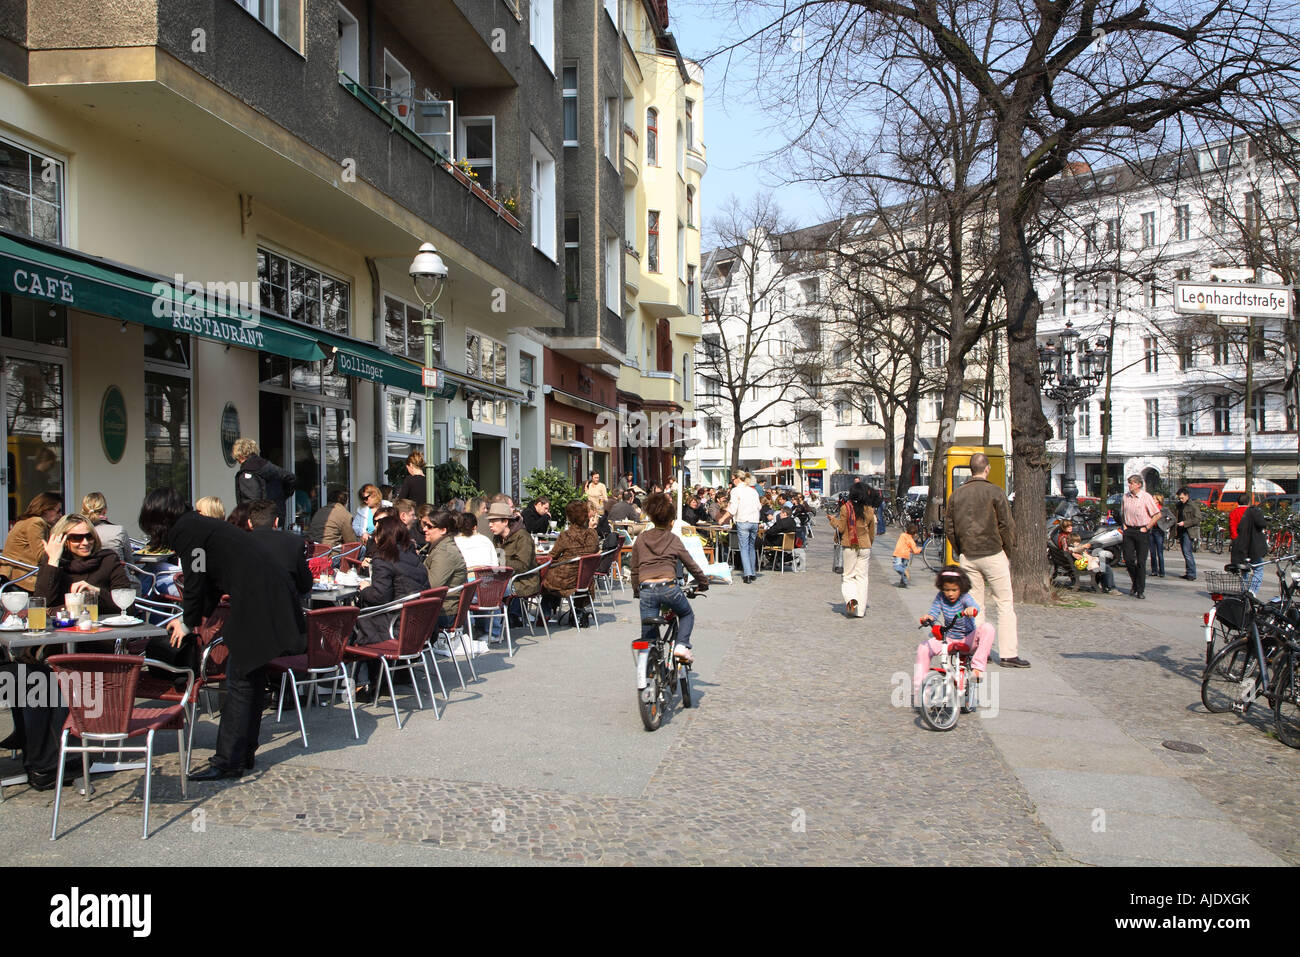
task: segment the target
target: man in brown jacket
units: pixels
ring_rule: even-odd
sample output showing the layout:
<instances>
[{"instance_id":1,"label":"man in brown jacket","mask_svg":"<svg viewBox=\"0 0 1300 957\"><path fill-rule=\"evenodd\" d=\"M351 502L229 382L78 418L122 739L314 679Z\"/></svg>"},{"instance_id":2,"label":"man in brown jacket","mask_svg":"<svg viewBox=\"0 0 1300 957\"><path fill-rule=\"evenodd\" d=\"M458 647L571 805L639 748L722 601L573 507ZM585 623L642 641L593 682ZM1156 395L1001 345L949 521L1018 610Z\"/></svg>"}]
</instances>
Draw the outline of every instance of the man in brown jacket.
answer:
<instances>
[{"instance_id":1,"label":"man in brown jacket","mask_svg":"<svg viewBox=\"0 0 1300 957\"><path fill-rule=\"evenodd\" d=\"M504 503L495 503L489 509L487 515L494 542L498 547L502 561L518 575L536 567L536 549L534 540L522 523L511 532L512 509ZM537 595L540 589L540 575L534 574L513 580L510 592L518 598L527 598ZM523 618L519 603L512 600L509 607L511 625L523 625Z\"/></svg>"},{"instance_id":2,"label":"man in brown jacket","mask_svg":"<svg viewBox=\"0 0 1300 957\"><path fill-rule=\"evenodd\" d=\"M998 613L998 654L1001 666L1017 668L1030 667L1030 662L1018 656L1018 639L1008 555L1014 546L1014 527L1009 504L1002 489L988 481L990 465L985 453L975 453L970 459L971 477L950 495L945 518L945 536L962 569L972 581L971 596L980 609L977 627L986 623L985 591L990 590Z\"/></svg>"}]
</instances>

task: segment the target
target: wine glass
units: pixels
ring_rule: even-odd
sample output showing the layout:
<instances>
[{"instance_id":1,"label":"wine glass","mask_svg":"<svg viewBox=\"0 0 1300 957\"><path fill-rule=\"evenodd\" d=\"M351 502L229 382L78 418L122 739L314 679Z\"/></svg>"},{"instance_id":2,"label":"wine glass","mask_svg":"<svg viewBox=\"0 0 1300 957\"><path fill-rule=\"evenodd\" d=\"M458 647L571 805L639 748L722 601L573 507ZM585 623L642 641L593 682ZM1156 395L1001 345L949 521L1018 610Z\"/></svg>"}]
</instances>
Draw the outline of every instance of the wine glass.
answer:
<instances>
[{"instance_id":1,"label":"wine glass","mask_svg":"<svg viewBox=\"0 0 1300 957\"><path fill-rule=\"evenodd\" d=\"M10 614L5 618L4 625L12 627L14 622L22 622L18 614L28 607L30 597L28 593L21 589L11 589L0 594L0 603Z\"/></svg>"},{"instance_id":2,"label":"wine glass","mask_svg":"<svg viewBox=\"0 0 1300 957\"><path fill-rule=\"evenodd\" d=\"M134 588L130 587L124 588L113 588L110 593L113 602L119 609L119 618L126 618L130 609L136 599L136 592Z\"/></svg>"}]
</instances>

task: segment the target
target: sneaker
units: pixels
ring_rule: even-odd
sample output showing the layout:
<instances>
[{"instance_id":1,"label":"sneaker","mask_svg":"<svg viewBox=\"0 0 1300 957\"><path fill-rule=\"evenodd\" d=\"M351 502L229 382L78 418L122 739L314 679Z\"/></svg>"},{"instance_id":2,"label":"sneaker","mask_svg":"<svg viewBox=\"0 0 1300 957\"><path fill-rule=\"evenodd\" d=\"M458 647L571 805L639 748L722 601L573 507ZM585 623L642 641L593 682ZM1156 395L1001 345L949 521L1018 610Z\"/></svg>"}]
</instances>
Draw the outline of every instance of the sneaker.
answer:
<instances>
[{"instance_id":1,"label":"sneaker","mask_svg":"<svg viewBox=\"0 0 1300 957\"><path fill-rule=\"evenodd\" d=\"M687 663L693 663L693 655L691 649L684 645L677 643L674 647L674 657Z\"/></svg>"}]
</instances>

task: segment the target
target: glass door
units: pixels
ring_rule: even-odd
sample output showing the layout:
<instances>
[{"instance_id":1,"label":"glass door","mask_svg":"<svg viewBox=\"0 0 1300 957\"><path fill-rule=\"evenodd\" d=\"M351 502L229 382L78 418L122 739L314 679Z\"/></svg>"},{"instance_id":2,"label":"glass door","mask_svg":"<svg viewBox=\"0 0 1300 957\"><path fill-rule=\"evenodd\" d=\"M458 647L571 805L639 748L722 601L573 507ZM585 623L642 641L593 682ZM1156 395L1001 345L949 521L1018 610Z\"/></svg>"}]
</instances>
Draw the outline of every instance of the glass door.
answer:
<instances>
[{"instance_id":1,"label":"glass door","mask_svg":"<svg viewBox=\"0 0 1300 957\"><path fill-rule=\"evenodd\" d=\"M2 472L6 493L0 525L6 532L23 512L33 497L42 492L51 492L63 497L65 511L70 506L65 495L65 424L64 363L5 355L3 362L6 458Z\"/></svg>"}]
</instances>

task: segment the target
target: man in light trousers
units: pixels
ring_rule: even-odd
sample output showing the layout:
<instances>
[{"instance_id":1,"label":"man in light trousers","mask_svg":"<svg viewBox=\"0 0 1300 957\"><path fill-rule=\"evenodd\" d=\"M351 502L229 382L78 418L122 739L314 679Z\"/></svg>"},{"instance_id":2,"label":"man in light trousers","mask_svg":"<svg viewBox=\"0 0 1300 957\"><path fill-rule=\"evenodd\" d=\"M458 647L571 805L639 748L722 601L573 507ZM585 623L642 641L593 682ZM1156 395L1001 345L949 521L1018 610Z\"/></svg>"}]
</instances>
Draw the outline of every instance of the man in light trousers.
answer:
<instances>
[{"instance_id":1,"label":"man in light trousers","mask_svg":"<svg viewBox=\"0 0 1300 957\"><path fill-rule=\"evenodd\" d=\"M988 481L990 465L985 453L975 453L970 460L971 478L951 494L945 518L945 535L959 561L960 567L972 581L971 596L981 609L976 626L986 624L985 592L990 591L997 611L997 636L999 661L1002 667L1027 668L1031 664L1018 655L1017 623L1014 607L1009 560L1014 538L1014 527L1007 498L1002 489Z\"/></svg>"}]
</instances>

